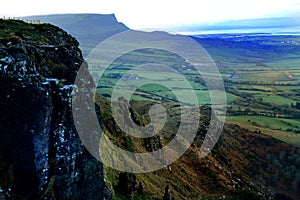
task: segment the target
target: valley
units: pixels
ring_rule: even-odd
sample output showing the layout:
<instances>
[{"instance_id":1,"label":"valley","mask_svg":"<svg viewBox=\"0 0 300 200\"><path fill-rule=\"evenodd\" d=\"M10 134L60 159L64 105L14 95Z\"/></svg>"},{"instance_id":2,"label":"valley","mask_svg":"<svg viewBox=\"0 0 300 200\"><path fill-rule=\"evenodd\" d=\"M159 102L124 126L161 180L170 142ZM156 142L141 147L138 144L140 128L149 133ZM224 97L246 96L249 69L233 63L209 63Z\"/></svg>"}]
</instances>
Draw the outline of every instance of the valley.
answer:
<instances>
[{"instance_id":1,"label":"valley","mask_svg":"<svg viewBox=\"0 0 300 200\"><path fill-rule=\"evenodd\" d=\"M226 34L224 35L204 35L192 38L201 44L213 59L218 67L223 78L225 86L227 98L227 113L226 122L240 125L253 131L259 131L268 134L299 147L300 147L300 125L298 121L300 114L300 97L299 93L300 79L300 44L299 46L300 36L266 35ZM204 81L191 63L165 52L148 49L133 52L129 55L124 56L115 61L102 77L98 85L98 93L110 98L115 84L122 78L122 84L128 86L128 92L131 90L130 85L140 84L146 81L154 82L158 84L145 85L137 89L131 98L134 100L149 100L158 102L162 101L167 102L178 102L178 100L172 92L176 91L183 95L188 95L194 92L198 98L199 105L210 105L210 93L217 95L218 90L208 90ZM161 72L157 73L150 70L141 72L141 76L134 74L125 75L129 69L147 62L157 62L170 66L184 75L185 78L190 81L192 88L187 88L178 82L179 77L168 78L168 72ZM160 83L166 84L169 88L161 87ZM131 60L134 56L141 60ZM126 93L126 89L121 91ZM187 101L187 104L192 103Z\"/></svg>"},{"instance_id":2,"label":"valley","mask_svg":"<svg viewBox=\"0 0 300 200\"><path fill-rule=\"evenodd\" d=\"M300 36L280 35L266 35L229 34L224 35L203 35L192 38L201 44L213 59L219 69L224 81L227 99L226 125L217 145L209 156L203 160L196 158L206 132L200 127L199 132L191 148L177 161L170 166L156 172L135 175L126 181L134 180L136 187L128 186L124 195L119 187L121 173L106 167L106 173L109 186L112 190L116 199L121 199L129 193L133 199L159 199L163 196L166 185L170 188L175 199L221 199L226 196L226 199L264 199L273 198L277 199L290 198L279 194L282 193L296 199L300 198L296 195L299 185L299 166L300 128L299 90L300 82L300 48L299 44ZM206 73L199 75L192 63L167 52L151 49L144 49L131 52L115 60L101 78L97 88L97 93L103 95L107 100L111 99L117 84L123 90L116 95L128 95L134 86L149 81L153 83L144 85L136 90L129 103L141 122L147 118L147 105L158 102L163 102L164 106L171 109L173 104L181 103L187 106L198 106L188 101L183 102L176 98L176 92L186 96L195 93L198 99L198 105L204 108L211 106L210 93L218 94L218 90L209 90L202 77L211 75ZM168 79L168 72L161 70L157 73L151 69L128 74L127 71L144 63L158 62L170 66L181 73L191 84L192 88L187 88L180 83L181 79L175 75ZM111 123L107 128L107 134L119 145L126 149L144 152L147 148L142 141L138 141L131 137L118 135L123 131L112 130L108 127L116 127ZM149 143L155 148L166 145L170 139L169 135L177 130L173 124L170 129L161 132L160 139L151 138ZM199 124L205 124L205 120L210 114L206 112ZM142 194L136 189L141 183L144 189ZM160 83L166 84L169 88L160 86ZM274 197L270 191L277 191ZM296 161L290 163L284 159ZM287 177L294 177L293 181ZM266 189L263 184L269 185Z\"/></svg>"}]
</instances>

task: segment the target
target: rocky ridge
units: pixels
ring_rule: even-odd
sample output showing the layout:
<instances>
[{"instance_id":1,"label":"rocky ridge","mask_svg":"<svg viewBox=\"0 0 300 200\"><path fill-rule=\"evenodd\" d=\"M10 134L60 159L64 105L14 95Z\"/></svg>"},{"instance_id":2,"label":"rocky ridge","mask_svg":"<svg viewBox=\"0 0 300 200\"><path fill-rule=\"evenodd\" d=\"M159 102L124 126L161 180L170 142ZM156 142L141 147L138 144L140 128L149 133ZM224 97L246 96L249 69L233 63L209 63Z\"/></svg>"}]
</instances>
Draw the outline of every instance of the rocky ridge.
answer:
<instances>
[{"instance_id":1,"label":"rocky ridge","mask_svg":"<svg viewBox=\"0 0 300 200\"><path fill-rule=\"evenodd\" d=\"M21 198L30 199L102 199L103 189L103 170L101 164L88 153L77 134L73 122L71 108L71 97L76 74L83 61L82 54L78 47L79 43L71 36L61 29L49 24L28 24L24 22L15 20L0 20L0 91L1 100L0 105L1 113L0 128L1 126L0 143L0 196L4 196L9 199Z\"/></svg>"}]
</instances>

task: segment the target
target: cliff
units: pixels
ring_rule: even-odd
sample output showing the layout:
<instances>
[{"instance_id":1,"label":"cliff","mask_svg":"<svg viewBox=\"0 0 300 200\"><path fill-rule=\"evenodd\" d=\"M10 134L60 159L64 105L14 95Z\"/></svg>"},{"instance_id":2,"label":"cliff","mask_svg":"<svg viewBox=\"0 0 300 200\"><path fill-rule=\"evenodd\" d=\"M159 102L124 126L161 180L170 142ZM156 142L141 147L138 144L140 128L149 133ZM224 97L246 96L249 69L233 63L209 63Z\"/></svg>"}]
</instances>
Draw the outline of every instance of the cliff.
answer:
<instances>
[{"instance_id":1,"label":"cliff","mask_svg":"<svg viewBox=\"0 0 300 200\"><path fill-rule=\"evenodd\" d=\"M102 165L87 152L76 132L73 122L71 110L71 96L76 73L83 61L82 54L78 47L79 43L75 39L60 28L47 24L28 24L21 21L5 20L0 20L0 108L1 112L0 119L0 199L4 196L8 199L15 199L19 198L34 199L102 199L103 187L103 172Z\"/></svg>"}]
</instances>

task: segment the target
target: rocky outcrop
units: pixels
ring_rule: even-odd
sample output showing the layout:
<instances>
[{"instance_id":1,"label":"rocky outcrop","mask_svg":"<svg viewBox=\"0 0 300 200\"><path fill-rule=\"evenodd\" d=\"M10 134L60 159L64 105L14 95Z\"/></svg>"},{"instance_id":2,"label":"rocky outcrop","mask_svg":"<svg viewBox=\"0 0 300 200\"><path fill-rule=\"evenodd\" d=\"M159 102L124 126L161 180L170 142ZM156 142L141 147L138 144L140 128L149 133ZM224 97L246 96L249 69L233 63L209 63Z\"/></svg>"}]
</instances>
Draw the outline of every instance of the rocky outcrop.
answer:
<instances>
[{"instance_id":1,"label":"rocky outcrop","mask_svg":"<svg viewBox=\"0 0 300 200\"><path fill-rule=\"evenodd\" d=\"M163 200L172 200L173 198L171 192L171 190L168 185L167 185L165 189L164 196L163 195Z\"/></svg>"},{"instance_id":2,"label":"rocky outcrop","mask_svg":"<svg viewBox=\"0 0 300 200\"><path fill-rule=\"evenodd\" d=\"M20 21L0 20L1 31L0 38L0 108L1 112L0 119L0 193L8 199L18 197L30 199L102 199L103 191L103 172L102 165L87 152L77 134L72 117L71 106L71 97L76 74L83 60L81 52L78 47L79 43L71 36L61 29L48 24L41 24L37 25L29 24Z\"/></svg>"},{"instance_id":3,"label":"rocky outcrop","mask_svg":"<svg viewBox=\"0 0 300 200\"><path fill-rule=\"evenodd\" d=\"M133 192L135 191L135 187L137 183L136 180L136 176L133 174L125 172L123 172L119 174L119 178L118 187L119 192L124 195L124 197L128 200L132 200L133 198Z\"/></svg>"}]
</instances>

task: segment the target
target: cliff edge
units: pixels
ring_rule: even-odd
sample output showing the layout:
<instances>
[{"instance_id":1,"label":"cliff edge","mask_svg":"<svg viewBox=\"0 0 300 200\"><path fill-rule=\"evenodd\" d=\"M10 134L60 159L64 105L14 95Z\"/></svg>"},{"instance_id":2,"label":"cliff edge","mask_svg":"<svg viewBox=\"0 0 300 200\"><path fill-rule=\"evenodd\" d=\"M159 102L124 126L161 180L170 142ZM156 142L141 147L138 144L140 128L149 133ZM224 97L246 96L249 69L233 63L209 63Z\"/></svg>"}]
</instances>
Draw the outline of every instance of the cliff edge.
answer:
<instances>
[{"instance_id":1,"label":"cliff edge","mask_svg":"<svg viewBox=\"0 0 300 200\"><path fill-rule=\"evenodd\" d=\"M0 108L1 112L0 119L0 198L13 199L102 199L103 189L103 166L87 152L78 136L73 123L71 108L71 96L76 73L83 61L82 54L78 47L79 43L71 36L63 30L50 24L30 24L16 20L0 20Z\"/></svg>"}]
</instances>

